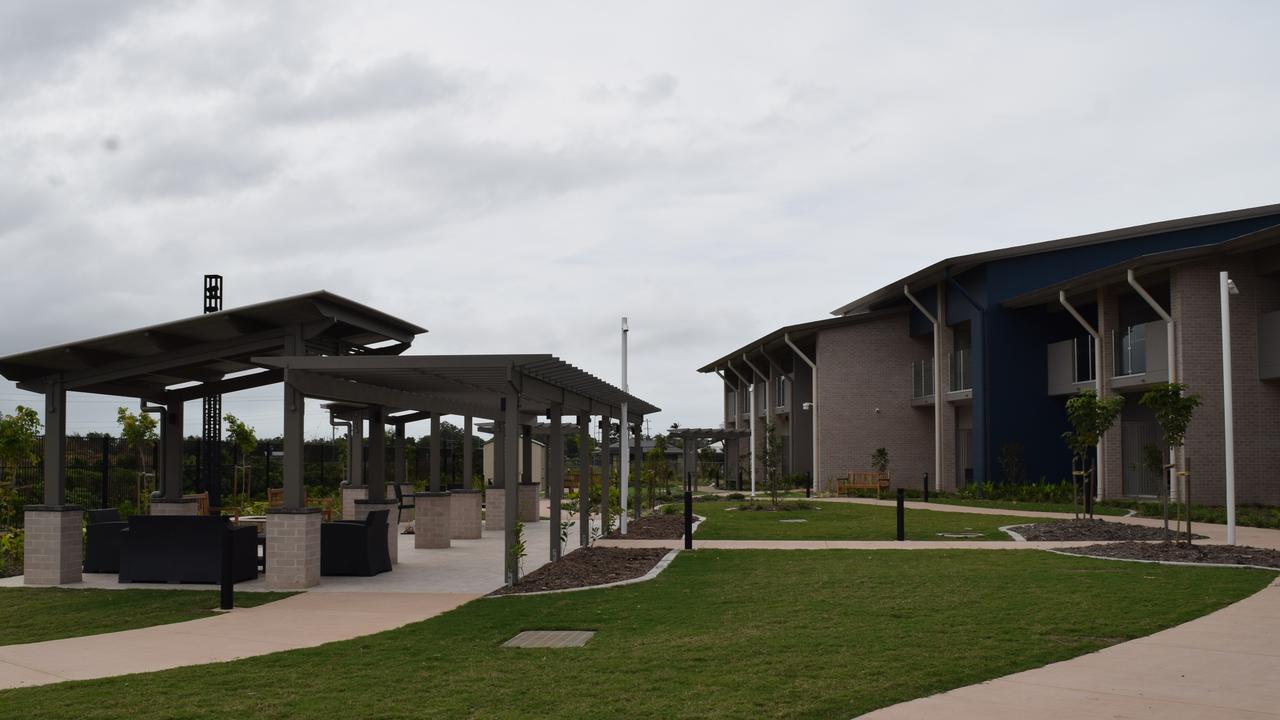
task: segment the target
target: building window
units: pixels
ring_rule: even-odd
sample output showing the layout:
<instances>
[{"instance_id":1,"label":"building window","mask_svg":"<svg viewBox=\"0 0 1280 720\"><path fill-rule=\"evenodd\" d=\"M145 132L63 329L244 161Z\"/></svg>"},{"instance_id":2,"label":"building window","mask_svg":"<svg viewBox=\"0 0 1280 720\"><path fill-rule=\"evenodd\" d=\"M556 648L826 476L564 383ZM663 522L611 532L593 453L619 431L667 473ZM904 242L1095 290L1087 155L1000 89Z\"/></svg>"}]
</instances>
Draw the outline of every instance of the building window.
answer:
<instances>
[{"instance_id":1,"label":"building window","mask_svg":"<svg viewBox=\"0 0 1280 720\"><path fill-rule=\"evenodd\" d=\"M1073 340L1074 350L1073 357L1074 379L1075 383L1090 382L1095 380L1095 341L1092 335L1087 335L1083 338L1078 337Z\"/></svg>"},{"instance_id":2,"label":"building window","mask_svg":"<svg viewBox=\"0 0 1280 720\"><path fill-rule=\"evenodd\" d=\"M776 385L775 393L776 397L776 406L781 408L787 405L789 398L789 377L782 375L777 377L775 381Z\"/></svg>"}]
</instances>

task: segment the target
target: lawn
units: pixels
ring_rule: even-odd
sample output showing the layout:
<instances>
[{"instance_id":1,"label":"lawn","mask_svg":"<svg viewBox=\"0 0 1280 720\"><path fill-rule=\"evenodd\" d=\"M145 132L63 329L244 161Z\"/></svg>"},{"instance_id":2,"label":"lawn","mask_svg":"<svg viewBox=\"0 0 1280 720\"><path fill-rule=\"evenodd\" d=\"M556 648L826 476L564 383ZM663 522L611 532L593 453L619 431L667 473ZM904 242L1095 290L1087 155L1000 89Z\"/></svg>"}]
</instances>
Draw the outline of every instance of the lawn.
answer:
<instances>
[{"instance_id":1,"label":"lawn","mask_svg":"<svg viewBox=\"0 0 1280 720\"><path fill-rule=\"evenodd\" d=\"M219 602L218 591L138 589L112 590L48 588L0 588L0 645L34 642L124 630L195 619L212 615ZM256 606L288 596L293 593L241 592L235 595L235 605L242 607Z\"/></svg>"},{"instance_id":2,"label":"lawn","mask_svg":"<svg viewBox=\"0 0 1280 720\"><path fill-rule=\"evenodd\" d=\"M551 595L477 600L433 619L365 638L227 663L141 675L0 692L0 705L10 717L75 718L311 718L315 717L582 718L641 717L682 718L846 718L886 705L1065 659L1189 620L1260 590L1276 576L1266 571L1162 566L1067 557L1032 551L699 551L682 554L657 580L613 589ZM598 633L584 649L503 649L500 644L523 629L592 629Z\"/></svg>"},{"instance_id":3,"label":"lawn","mask_svg":"<svg viewBox=\"0 0 1280 720\"><path fill-rule=\"evenodd\" d=\"M1080 509L1079 506L1073 507L1071 503L1024 502L1009 500L993 500L946 498L931 497L930 502L940 504L1008 510L1017 510L1043 512L1072 513ZM1128 512L1125 508L1107 506L1095 503L1094 508L1094 514L1098 516L1122 516Z\"/></svg>"},{"instance_id":4,"label":"lawn","mask_svg":"<svg viewBox=\"0 0 1280 720\"><path fill-rule=\"evenodd\" d=\"M774 540L894 540L896 536L896 507L832 502L813 502L814 509L779 511L737 510L739 503L694 503L694 513L706 518L695 533L695 539ZM964 539L940 537L938 533L980 533L980 537L966 538L974 540L1011 540L1009 536L997 529L1002 526L1029 522L1026 517L906 509L905 514L906 540L935 540Z\"/></svg>"}]
</instances>

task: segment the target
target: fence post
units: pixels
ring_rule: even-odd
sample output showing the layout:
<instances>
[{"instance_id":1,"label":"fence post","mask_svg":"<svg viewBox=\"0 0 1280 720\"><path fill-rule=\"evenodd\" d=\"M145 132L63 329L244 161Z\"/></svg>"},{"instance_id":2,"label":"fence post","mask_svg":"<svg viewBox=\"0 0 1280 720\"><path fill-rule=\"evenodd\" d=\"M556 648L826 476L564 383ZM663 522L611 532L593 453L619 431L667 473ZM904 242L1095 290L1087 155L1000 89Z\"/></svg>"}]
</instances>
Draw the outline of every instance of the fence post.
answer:
<instances>
[{"instance_id":1,"label":"fence post","mask_svg":"<svg viewBox=\"0 0 1280 720\"><path fill-rule=\"evenodd\" d=\"M923 491L923 502L929 502L929 474L925 472L922 479Z\"/></svg>"},{"instance_id":2,"label":"fence post","mask_svg":"<svg viewBox=\"0 0 1280 720\"><path fill-rule=\"evenodd\" d=\"M101 468L100 507L105 508L112 507L110 492L110 438L104 435L101 439Z\"/></svg>"},{"instance_id":3,"label":"fence post","mask_svg":"<svg viewBox=\"0 0 1280 720\"><path fill-rule=\"evenodd\" d=\"M685 549L692 549L693 516L692 489L692 473L686 471L686 482L684 494L684 545Z\"/></svg>"}]
</instances>

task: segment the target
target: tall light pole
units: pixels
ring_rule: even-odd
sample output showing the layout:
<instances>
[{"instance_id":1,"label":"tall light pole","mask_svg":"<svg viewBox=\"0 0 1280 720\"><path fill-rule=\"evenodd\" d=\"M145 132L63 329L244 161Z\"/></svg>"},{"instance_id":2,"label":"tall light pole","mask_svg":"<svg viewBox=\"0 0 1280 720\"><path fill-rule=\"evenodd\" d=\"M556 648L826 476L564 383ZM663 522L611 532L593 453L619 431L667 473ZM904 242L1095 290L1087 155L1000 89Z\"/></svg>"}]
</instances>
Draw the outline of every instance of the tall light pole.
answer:
<instances>
[{"instance_id":1,"label":"tall light pole","mask_svg":"<svg viewBox=\"0 0 1280 720\"><path fill-rule=\"evenodd\" d=\"M621 479L620 490L621 510L619 522L619 532L623 535L627 534L628 516L629 476L630 426L625 398L621 405L620 440L620 473ZM629 329L627 319L624 315L621 319L621 386L624 393L628 393L627 366L627 359L628 351L627 342Z\"/></svg>"},{"instance_id":2,"label":"tall light pole","mask_svg":"<svg viewBox=\"0 0 1280 720\"><path fill-rule=\"evenodd\" d=\"M1220 276L1220 292L1222 340L1224 432L1225 470L1227 521L1227 544L1236 545L1236 524L1233 412L1229 302L1229 296L1238 294L1238 290L1226 271L1221 271Z\"/></svg>"}]
</instances>

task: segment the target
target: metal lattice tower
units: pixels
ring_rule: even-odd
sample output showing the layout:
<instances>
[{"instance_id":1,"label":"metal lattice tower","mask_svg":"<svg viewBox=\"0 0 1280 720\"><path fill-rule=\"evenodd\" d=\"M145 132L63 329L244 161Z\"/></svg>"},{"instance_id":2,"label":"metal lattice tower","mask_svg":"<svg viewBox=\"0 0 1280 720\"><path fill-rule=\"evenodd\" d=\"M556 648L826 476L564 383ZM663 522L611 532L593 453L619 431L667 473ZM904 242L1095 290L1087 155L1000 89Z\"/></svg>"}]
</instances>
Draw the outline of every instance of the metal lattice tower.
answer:
<instances>
[{"instance_id":1,"label":"metal lattice tower","mask_svg":"<svg viewBox=\"0 0 1280 720\"><path fill-rule=\"evenodd\" d=\"M220 506L221 474L221 432L222 400L221 395L208 395L203 398L200 474L200 487L209 493L210 506ZM223 307L223 279L221 275L204 275L204 314L221 311Z\"/></svg>"}]
</instances>

